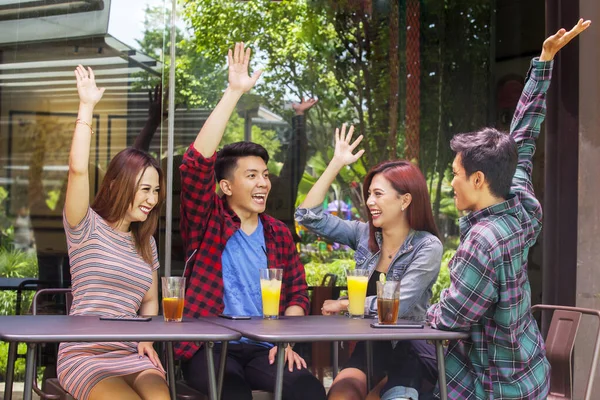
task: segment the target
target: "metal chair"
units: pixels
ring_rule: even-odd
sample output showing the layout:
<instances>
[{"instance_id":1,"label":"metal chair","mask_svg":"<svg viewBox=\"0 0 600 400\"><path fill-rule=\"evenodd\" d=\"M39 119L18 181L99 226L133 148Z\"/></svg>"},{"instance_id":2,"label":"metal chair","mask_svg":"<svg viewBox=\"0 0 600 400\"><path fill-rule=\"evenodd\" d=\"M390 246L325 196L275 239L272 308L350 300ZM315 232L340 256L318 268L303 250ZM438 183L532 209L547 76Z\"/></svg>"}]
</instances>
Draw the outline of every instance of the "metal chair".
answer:
<instances>
[{"instance_id":1,"label":"metal chair","mask_svg":"<svg viewBox=\"0 0 600 400\"><path fill-rule=\"evenodd\" d=\"M600 311L596 310L583 308L540 304L532 307L532 311L554 310L546 341L545 339L547 356L551 366L550 389L548 400L569 400L573 398L572 354L579 325L583 314L592 315L598 318L598 329L596 335L593 357L584 399L591 400L594 380L600 352Z\"/></svg>"}]
</instances>

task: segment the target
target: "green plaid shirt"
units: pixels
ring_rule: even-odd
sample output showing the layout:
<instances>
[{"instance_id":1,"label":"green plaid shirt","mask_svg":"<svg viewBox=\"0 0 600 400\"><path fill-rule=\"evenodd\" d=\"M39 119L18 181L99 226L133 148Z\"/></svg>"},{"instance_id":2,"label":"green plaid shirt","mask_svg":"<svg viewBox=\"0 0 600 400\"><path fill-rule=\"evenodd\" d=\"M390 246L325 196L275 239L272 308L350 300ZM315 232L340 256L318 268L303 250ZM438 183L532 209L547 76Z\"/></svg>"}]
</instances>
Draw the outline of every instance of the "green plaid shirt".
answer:
<instances>
[{"instance_id":1,"label":"green plaid shirt","mask_svg":"<svg viewBox=\"0 0 600 400\"><path fill-rule=\"evenodd\" d=\"M451 342L446 357L446 371L448 386L448 398L454 399L546 399L549 389L550 366L545 354L545 345L531 311L531 294L527 271L527 257L541 230L542 208L534 194L531 178L535 142L545 115L545 98L550 82L553 62L544 62L534 59L522 94L512 122L510 131L518 146L518 166L513 179L510 199L479 211L471 213L460 220L461 243L449 265L451 281L450 288L442 292L439 303L428 309L428 319L437 329L470 331L470 339Z\"/></svg>"}]
</instances>

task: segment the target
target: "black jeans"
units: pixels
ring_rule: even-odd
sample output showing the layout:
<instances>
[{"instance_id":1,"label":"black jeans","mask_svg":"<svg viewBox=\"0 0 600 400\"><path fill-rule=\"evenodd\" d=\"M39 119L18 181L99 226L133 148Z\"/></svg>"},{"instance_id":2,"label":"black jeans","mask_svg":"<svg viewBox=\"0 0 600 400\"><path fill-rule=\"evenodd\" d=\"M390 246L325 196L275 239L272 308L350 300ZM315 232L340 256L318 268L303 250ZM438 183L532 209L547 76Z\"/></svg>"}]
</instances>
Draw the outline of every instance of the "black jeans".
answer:
<instances>
[{"instance_id":1,"label":"black jeans","mask_svg":"<svg viewBox=\"0 0 600 400\"><path fill-rule=\"evenodd\" d=\"M249 344L232 344L228 346L222 394L222 400L252 400L252 390L258 390L273 392L275 388L276 372L276 363L269 364L268 356L270 348ZM293 372L289 372L287 363L283 374L283 400L326 400L326 394L323 385L306 369L298 370L295 366ZM188 385L203 393L208 393L208 381L205 349L203 346L190 360L182 364L184 377ZM214 348L215 370L218 371L220 361L221 345L217 343Z\"/></svg>"},{"instance_id":2,"label":"black jeans","mask_svg":"<svg viewBox=\"0 0 600 400\"><path fill-rule=\"evenodd\" d=\"M419 400L433 399L433 391L438 379L438 373L436 352L435 345L423 340L410 340L408 341L399 341L393 352L394 359L394 364L388 371L388 380L381 392L381 398L389 390L398 386L415 389L419 394Z\"/></svg>"}]
</instances>

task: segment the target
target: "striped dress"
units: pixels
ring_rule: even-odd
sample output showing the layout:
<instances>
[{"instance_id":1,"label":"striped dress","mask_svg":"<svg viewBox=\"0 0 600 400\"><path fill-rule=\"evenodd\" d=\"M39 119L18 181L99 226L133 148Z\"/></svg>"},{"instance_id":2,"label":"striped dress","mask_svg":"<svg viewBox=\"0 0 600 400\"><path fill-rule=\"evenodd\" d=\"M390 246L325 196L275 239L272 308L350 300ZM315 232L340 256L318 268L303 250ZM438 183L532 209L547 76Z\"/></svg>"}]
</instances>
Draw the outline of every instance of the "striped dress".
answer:
<instances>
[{"instance_id":1,"label":"striped dress","mask_svg":"<svg viewBox=\"0 0 600 400\"><path fill-rule=\"evenodd\" d=\"M131 233L120 232L112 228L90 207L85 217L77 227L71 229L65 219L63 221L67 238L73 291L73 302L69 315L116 316L136 316L143 298L151 286L153 272L159 268L158 256L154 239L152 237L153 265L147 264L136 251ZM154 366L148 357L138 358L137 342L87 343L82 342L60 343L57 366L57 373L60 384L77 399L83 400L87 399L92 388L104 378L127 375L150 369L162 370Z\"/></svg>"}]
</instances>

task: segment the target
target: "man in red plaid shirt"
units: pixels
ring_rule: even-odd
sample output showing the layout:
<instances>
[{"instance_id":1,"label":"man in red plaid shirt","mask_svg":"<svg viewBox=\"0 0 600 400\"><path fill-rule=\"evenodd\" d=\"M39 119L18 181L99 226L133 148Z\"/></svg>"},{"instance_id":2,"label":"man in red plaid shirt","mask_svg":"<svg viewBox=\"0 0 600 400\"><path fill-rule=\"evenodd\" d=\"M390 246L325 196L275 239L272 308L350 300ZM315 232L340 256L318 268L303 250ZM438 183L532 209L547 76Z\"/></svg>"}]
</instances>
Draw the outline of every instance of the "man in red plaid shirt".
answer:
<instances>
[{"instance_id":1,"label":"man in red plaid shirt","mask_svg":"<svg viewBox=\"0 0 600 400\"><path fill-rule=\"evenodd\" d=\"M308 312L309 303L304 269L299 259L290 231L284 223L264 214L267 199L271 186L267 164L269 155L262 146L249 142L240 142L228 145L216 153L227 123L240 97L252 88L260 75L260 71L248 76L250 49L244 50L244 43L237 43L234 50L228 52L229 74L229 85L222 98L205 123L192 146L187 150L180 168L182 185L181 232L188 259L185 276L188 280L184 313L186 317L214 316L222 313L235 315L262 316L259 268L283 268L280 308L280 313L290 316L302 316ZM277 347L271 344L244 338L229 345L222 396L223 399L252 399L252 390L273 391L276 377L275 358ZM285 356L288 366L284 371L283 399L325 399L325 391L321 383L307 370L305 361L288 346ZM189 385L204 393L208 391L206 358L204 348L193 342L181 342L175 346L177 357L183 360L183 373ZM220 345L216 345L215 360L218 368ZM219 197L215 191L215 177L223 196Z\"/></svg>"}]
</instances>

